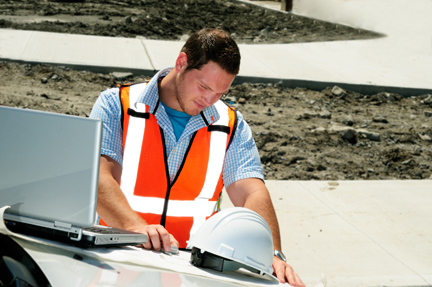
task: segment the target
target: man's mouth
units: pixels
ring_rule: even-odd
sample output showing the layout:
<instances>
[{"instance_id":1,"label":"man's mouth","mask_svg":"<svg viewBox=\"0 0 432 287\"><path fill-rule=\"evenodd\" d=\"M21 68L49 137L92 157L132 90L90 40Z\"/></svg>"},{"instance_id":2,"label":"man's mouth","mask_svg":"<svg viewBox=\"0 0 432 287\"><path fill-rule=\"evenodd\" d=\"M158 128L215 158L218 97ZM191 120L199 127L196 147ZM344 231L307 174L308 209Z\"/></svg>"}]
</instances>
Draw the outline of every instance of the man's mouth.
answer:
<instances>
[{"instance_id":1,"label":"man's mouth","mask_svg":"<svg viewBox=\"0 0 432 287\"><path fill-rule=\"evenodd\" d=\"M205 105L201 105L201 104L195 101L194 102L194 103L198 109L203 110L206 106Z\"/></svg>"}]
</instances>

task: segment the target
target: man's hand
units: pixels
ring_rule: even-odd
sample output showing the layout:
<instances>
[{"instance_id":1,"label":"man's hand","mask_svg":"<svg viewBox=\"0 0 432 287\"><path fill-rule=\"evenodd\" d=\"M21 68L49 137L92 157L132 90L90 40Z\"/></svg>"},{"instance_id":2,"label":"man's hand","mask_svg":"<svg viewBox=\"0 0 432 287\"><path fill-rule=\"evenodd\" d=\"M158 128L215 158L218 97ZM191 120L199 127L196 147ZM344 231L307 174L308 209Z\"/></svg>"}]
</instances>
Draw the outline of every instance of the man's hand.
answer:
<instances>
[{"instance_id":1,"label":"man's hand","mask_svg":"<svg viewBox=\"0 0 432 287\"><path fill-rule=\"evenodd\" d=\"M148 238L148 241L141 245L146 249L152 249L159 251L163 247L165 251L169 252L171 249L171 245L178 247L179 245L178 241L161 225L147 225L142 228L135 231L137 232L147 234Z\"/></svg>"},{"instance_id":2,"label":"man's hand","mask_svg":"<svg viewBox=\"0 0 432 287\"><path fill-rule=\"evenodd\" d=\"M295 273L293 269L290 265L283 261L279 258L275 256L274 257L272 266L274 270L274 275L278 278L281 283L288 283L292 286L299 287L305 287L304 283L302 281L299 276Z\"/></svg>"}]
</instances>

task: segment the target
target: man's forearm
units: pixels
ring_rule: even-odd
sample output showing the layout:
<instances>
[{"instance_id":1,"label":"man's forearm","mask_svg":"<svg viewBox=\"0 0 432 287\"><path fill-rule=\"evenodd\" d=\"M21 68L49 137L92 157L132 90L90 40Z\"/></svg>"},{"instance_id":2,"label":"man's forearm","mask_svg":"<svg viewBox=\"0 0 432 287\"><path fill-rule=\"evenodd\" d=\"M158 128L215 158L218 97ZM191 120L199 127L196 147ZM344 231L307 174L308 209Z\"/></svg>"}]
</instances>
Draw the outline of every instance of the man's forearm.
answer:
<instances>
[{"instance_id":1,"label":"man's forearm","mask_svg":"<svg viewBox=\"0 0 432 287\"><path fill-rule=\"evenodd\" d=\"M97 212L104 222L110 226L128 230L135 231L140 229L147 224L130 206L125 196L120 188L119 184L122 172L122 168L119 163L106 155L102 155L100 163L99 188L98 189Z\"/></svg>"},{"instance_id":2,"label":"man's forearm","mask_svg":"<svg viewBox=\"0 0 432 287\"><path fill-rule=\"evenodd\" d=\"M279 226L277 218L271 199L268 192L255 192L246 199L244 207L248 208L256 212L264 218L269 225L272 232L273 240L273 245L275 250L281 250L281 246L280 233Z\"/></svg>"},{"instance_id":3,"label":"man's forearm","mask_svg":"<svg viewBox=\"0 0 432 287\"><path fill-rule=\"evenodd\" d=\"M143 233L148 235L149 239L146 243L142 244L143 248L149 249L153 248L160 251L161 245L167 251L171 250L171 245L179 246L178 242L162 225L150 225L136 212L132 209L128 202L119 185L121 177L122 171L120 164L108 156L102 155L101 157L98 194L97 211L103 220L110 226L133 231Z\"/></svg>"},{"instance_id":4,"label":"man's forearm","mask_svg":"<svg viewBox=\"0 0 432 287\"><path fill-rule=\"evenodd\" d=\"M97 207L97 211L99 215L107 225L123 229L135 231L147 224L135 211L133 211L118 184L113 178L102 178L100 181L98 194Z\"/></svg>"}]
</instances>

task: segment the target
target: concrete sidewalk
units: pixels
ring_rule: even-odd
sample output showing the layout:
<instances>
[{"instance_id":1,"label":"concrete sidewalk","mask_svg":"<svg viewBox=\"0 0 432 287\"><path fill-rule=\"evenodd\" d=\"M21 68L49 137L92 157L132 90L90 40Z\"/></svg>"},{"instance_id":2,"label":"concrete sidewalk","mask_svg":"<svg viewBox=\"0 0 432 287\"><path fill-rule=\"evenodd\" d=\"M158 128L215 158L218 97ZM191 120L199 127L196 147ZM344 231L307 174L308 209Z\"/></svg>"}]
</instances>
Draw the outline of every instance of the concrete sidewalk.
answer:
<instances>
[{"instance_id":1,"label":"concrete sidewalk","mask_svg":"<svg viewBox=\"0 0 432 287\"><path fill-rule=\"evenodd\" d=\"M414 6L407 0L356 1L326 0L305 0L295 2L294 13L329 20L349 20L353 22L348 24L370 29L387 34L385 38L369 40L266 45L240 45L242 60L240 74L237 81L282 82L285 86L321 89L336 84L362 93L375 93L384 89L388 92L398 92L406 96L432 93L432 37L432 18L429 13L432 9L432 2L427 0L418 0ZM121 71L129 71L139 74L153 75L156 70L172 65L183 43L181 42L148 40L139 38L118 38L0 29L0 59L63 65L100 72ZM322 13L324 8L333 10L333 13ZM312 9L308 6L315 7L318 3L322 10ZM334 12L342 11L341 15Z\"/></svg>"},{"instance_id":2,"label":"concrete sidewalk","mask_svg":"<svg viewBox=\"0 0 432 287\"><path fill-rule=\"evenodd\" d=\"M343 24L379 32L388 36L384 38L369 40L347 41L278 45L270 47L263 45L253 49L254 56L262 63L266 63L278 74L290 79L308 79L310 87L314 87L313 81L322 81L332 83L338 82L356 84L360 87L352 87L361 93L364 85L364 91L376 91L370 86L381 86L430 89L422 92L430 93L432 72L432 18L429 13L432 9L432 2L428 0L410 1L402 0L294 0L293 13L330 22ZM280 2L264 1L238 0L280 11ZM409 95L410 91L406 91L404 95ZM404 94L403 88L399 91Z\"/></svg>"},{"instance_id":3,"label":"concrete sidewalk","mask_svg":"<svg viewBox=\"0 0 432 287\"><path fill-rule=\"evenodd\" d=\"M318 181L267 181L266 185L270 191L280 225L283 248L290 264L306 283L312 284L318 281L320 274L326 274L329 287L364 286L432 286L432 194L431 190L432 180L410 181L340 181L336 182ZM232 206L228 196L224 193L222 209Z\"/></svg>"}]
</instances>

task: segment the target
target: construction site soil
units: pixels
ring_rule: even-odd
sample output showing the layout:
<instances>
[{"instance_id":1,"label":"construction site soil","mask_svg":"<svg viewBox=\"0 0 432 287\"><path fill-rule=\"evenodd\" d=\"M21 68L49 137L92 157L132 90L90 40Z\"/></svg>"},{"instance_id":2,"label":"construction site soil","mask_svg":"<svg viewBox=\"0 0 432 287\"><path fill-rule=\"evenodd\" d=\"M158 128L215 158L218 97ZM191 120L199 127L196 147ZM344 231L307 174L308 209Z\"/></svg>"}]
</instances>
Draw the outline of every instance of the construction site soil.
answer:
<instances>
[{"instance_id":1,"label":"construction site soil","mask_svg":"<svg viewBox=\"0 0 432 287\"><path fill-rule=\"evenodd\" d=\"M383 91L376 94L361 94L334 86L318 91L301 88L292 89L269 83L245 83L233 86L223 100L239 109L251 127L261 158L266 179L293 180L429 179L432 172L432 95L426 94L408 97ZM143 36L150 39L178 40L196 30L204 27L219 26L229 31L239 43L277 43L364 39L383 36L372 32L320 21L292 14L266 10L240 2L215 0L177 1L63 1L0 1L0 28L7 28L118 37L128 37ZM0 105L41 110L80 116L88 116L94 103L100 92L119 83L145 81L148 77L135 77L122 74L99 74L88 71L78 71L63 67L40 64L28 64L9 62L0 62Z\"/></svg>"},{"instance_id":2,"label":"construction site soil","mask_svg":"<svg viewBox=\"0 0 432 287\"><path fill-rule=\"evenodd\" d=\"M133 37L140 36L149 39L179 40L197 30L208 27L220 27L229 32L238 43L282 43L361 39L373 38L383 36L374 32L312 19L289 13L284 13L258 7L247 3L230 0L180 0L176 1L160 0L68 0L46 1L25 0L17 1L0 0L0 28L6 28L64 33L119 37Z\"/></svg>"}]
</instances>

